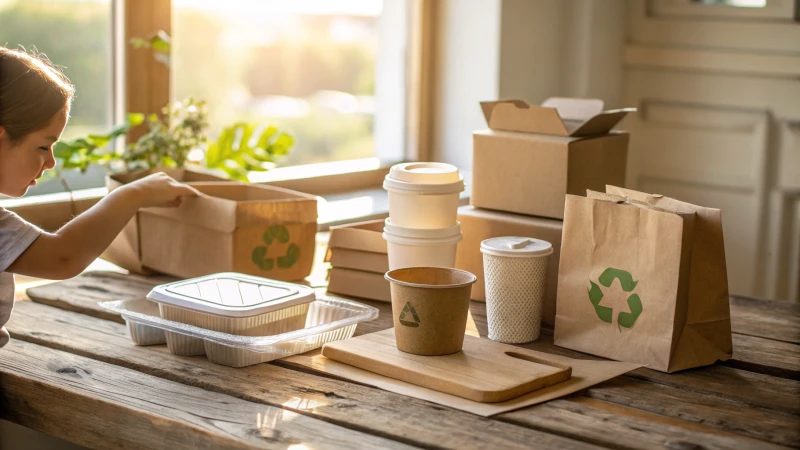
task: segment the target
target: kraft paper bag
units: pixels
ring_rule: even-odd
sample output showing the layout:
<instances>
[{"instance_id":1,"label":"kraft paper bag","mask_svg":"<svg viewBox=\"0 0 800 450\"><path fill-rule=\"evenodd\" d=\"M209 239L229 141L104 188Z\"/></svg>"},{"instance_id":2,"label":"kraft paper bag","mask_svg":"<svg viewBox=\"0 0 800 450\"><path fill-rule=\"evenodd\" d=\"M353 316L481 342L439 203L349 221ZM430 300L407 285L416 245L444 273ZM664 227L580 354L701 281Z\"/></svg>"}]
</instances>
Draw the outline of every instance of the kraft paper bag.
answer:
<instances>
[{"instance_id":1,"label":"kraft paper bag","mask_svg":"<svg viewBox=\"0 0 800 450\"><path fill-rule=\"evenodd\" d=\"M720 210L690 204L665 197L608 186L605 193L588 191L587 197L566 196L554 337L556 345L617 360L646 364L653 369L670 372L706 365L729 359L732 353L731 330L725 258Z\"/></svg>"}]
</instances>

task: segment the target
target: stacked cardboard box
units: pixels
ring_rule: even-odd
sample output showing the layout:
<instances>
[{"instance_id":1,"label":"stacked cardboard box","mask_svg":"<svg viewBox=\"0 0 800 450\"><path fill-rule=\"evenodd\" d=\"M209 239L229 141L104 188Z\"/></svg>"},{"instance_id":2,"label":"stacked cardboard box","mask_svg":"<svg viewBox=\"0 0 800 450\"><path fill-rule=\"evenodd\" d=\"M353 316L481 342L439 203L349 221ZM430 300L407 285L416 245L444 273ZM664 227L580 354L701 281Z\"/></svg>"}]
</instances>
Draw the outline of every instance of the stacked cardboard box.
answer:
<instances>
[{"instance_id":1,"label":"stacked cardboard box","mask_svg":"<svg viewBox=\"0 0 800 450\"><path fill-rule=\"evenodd\" d=\"M627 157L628 134L611 130L631 109L603 111L603 102L599 100L552 98L544 102L542 106L530 105L520 100L485 102L481 104L489 129L475 132L473 136L473 172L471 206L458 210L464 240L458 246L456 267L473 273L479 278L472 291L472 300L486 301L483 274L483 259L480 249L480 242L491 237L520 236L541 239L552 243L555 253L550 257L545 294L543 325L554 326L557 282L565 194L585 195L587 189L604 191L606 184L624 186Z\"/></svg>"},{"instance_id":2,"label":"stacked cardboard box","mask_svg":"<svg viewBox=\"0 0 800 450\"><path fill-rule=\"evenodd\" d=\"M331 227L329 246L325 259L332 267L329 274L329 282L328 291L332 293L382 301L391 301L389 283L383 276L388 270L388 259L386 242L382 236L384 220L376 220L335 227Z\"/></svg>"}]
</instances>

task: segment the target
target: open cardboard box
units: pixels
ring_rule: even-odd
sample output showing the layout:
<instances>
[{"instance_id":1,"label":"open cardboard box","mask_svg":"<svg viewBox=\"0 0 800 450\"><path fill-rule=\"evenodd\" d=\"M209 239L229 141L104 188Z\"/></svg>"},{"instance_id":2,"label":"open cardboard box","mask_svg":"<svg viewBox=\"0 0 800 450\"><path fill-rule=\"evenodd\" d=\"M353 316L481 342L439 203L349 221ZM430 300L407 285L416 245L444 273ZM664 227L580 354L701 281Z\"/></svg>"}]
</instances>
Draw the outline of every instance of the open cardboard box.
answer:
<instances>
[{"instance_id":1,"label":"open cardboard box","mask_svg":"<svg viewBox=\"0 0 800 450\"><path fill-rule=\"evenodd\" d=\"M528 104L520 100L482 102L481 106L489 129L475 132L473 136L473 172L471 204L477 207L559 219L564 219L564 199L567 194L584 195L587 189L602 191L607 184L624 186L629 135L611 129L634 108L603 111L603 101L593 99L549 98L540 106Z\"/></svg>"},{"instance_id":2,"label":"open cardboard box","mask_svg":"<svg viewBox=\"0 0 800 450\"><path fill-rule=\"evenodd\" d=\"M153 273L142 265L139 225L139 213L137 213L127 224L101 256L102 258L115 264L131 272L143 274ZM166 173L178 181L185 182L224 182L229 180L206 173L183 169L165 169L142 170L110 175L106 177L106 186L109 192L153 173L160 172Z\"/></svg>"},{"instance_id":3,"label":"open cardboard box","mask_svg":"<svg viewBox=\"0 0 800 450\"><path fill-rule=\"evenodd\" d=\"M288 281L302 279L309 275L312 268L317 227L317 201L315 196L271 186L236 182L194 182L188 183L202 193L198 198L186 198L179 208L146 208L139 212L139 226L142 266L177 277L190 278L220 272L235 272Z\"/></svg>"}]
</instances>

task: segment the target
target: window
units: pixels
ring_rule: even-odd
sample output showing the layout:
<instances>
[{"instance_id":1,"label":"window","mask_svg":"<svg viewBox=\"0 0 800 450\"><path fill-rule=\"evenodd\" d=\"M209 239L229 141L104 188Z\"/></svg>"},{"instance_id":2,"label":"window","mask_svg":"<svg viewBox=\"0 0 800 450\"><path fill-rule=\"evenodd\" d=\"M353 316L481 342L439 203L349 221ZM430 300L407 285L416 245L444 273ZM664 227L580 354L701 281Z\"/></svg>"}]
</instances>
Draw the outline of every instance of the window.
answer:
<instances>
[{"instance_id":1,"label":"window","mask_svg":"<svg viewBox=\"0 0 800 450\"><path fill-rule=\"evenodd\" d=\"M71 119L64 133L65 139L97 132L105 132L111 124L111 72L110 59L111 37L110 25L111 11L110 0L0 0L0 44L12 48L21 45L30 50L34 47L46 55L55 63L62 66L65 73L77 88L77 94L71 112ZM86 177L75 173L68 174L67 180L73 190L103 186L103 170L94 167ZM33 195L63 191L64 187L54 178L29 189L28 195Z\"/></svg>"},{"instance_id":2,"label":"window","mask_svg":"<svg viewBox=\"0 0 800 450\"><path fill-rule=\"evenodd\" d=\"M35 46L64 69L78 90L65 139L108 130L124 111L155 112L168 100L191 97L208 101L212 140L223 128L237 121L276 125L295 136L295 145L290 154L277 162L278 167L294 166L288 177L369 170L406 159L407 99L410 24L416 0L128 0L0 0L0 40L11 46ZM146 38L162 28L172 34L171 59L168 69L145 50L134 50L129 41L133 37ZM68 171L64 174L71 190L102 187L105 170L93 166L86 175ZM28 196L65 191L65 187L54 178L29 189ZM263 177L251 177L254 182L284 176L271 171ZM302 168L298 165L337 162L332 166Z\"/></svg>"},{"instance_id":3,"label":"window","mask_svg":"<svg viewBox=\"0 0 800 450\"><path fill-rule=\"evenodd\" d=\"M216 131L237 121L273 123L290 131L297 138L294 150L277 164L284 166L375 157L376 69L379 49L381 16L384 10L383 0L296 0L291 2L267 0L173 0L173 51L172 84L173 97L180 99L190 97L205 99L208 103L211 128Z\"/></svg>"}]
</instances>

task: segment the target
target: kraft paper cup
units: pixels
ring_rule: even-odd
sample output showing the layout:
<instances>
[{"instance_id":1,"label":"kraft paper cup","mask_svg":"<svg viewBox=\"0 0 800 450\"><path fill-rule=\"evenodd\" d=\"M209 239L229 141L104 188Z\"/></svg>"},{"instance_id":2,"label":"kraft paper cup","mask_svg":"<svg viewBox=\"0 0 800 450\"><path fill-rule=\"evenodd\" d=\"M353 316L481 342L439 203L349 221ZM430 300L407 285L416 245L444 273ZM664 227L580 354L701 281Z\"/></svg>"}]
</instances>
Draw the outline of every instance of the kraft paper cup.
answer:
<instances>
[{"instance_id":1,"label":"kraft paper cup","mask_svg":"<svg viewBox=\"0 0 800 450\"><path fill-rule=\"evenodd\" d=\"M450 268L415 267L388 271L385 275L391 287L392 311L397 348L403 352L427 356L453 354L462 350L469 308L472 285L477 281L476 276L468 272Z\"/></svg>"},{"instance_id":2,"label":"kraft paper cup","mask_svg":"<svg viewBox=\"0 0 800 450\"><path fill-rule=\"evenodd\" d=\"M540 334L544 292L549 259L553 251L552 246L549 242L531 238L517 237L502 237L484 240L481 245L483 257L489 339L505 343L518 344L530 342L539 338Z\"/></svg>"},{"instance_id":3,"label":"kraft paper cup","mask_svg":"<svg viewBox=\"0 0 800 450\"><path fill-rule=\"evenodd\" d=\"M389 269L391 270L409 267L454 267L458 242L462 241L462 235L459 223L452 227L440 229L417 229L395 226L389 217L385 222L383 237L387 242Z\"/></svg>"},{"instance_id":4,"label":"kraft paper cup","mask_svg":"<svg viewBox=\"0 0 800 450\"><path fill-rule=\"evenodd\" d=\"M393 166L384 181L383 187L388 191L390 216L394 225L402 227L421 229L436 229L452 227L457 223L457 212L461 192L465 190L463 180L455 166L442 163L405 163Z\"/></svg>"}]
</instances>

